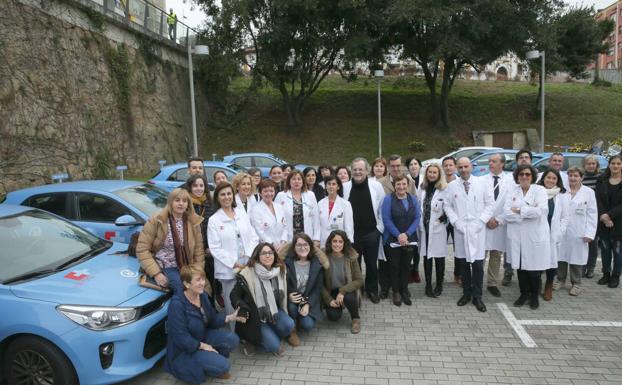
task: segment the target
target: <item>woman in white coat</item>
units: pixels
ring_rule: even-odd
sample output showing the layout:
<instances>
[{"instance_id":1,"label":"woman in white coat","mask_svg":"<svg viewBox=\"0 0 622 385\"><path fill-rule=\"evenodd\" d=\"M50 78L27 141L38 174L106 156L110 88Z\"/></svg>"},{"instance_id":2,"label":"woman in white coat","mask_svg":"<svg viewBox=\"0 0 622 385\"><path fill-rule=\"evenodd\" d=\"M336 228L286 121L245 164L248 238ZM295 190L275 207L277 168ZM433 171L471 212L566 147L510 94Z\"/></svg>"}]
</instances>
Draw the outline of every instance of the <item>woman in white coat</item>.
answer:
<instances>
[{"instance_id":1,"label":"woman in white coat","mask_svg":"<svg viewBox=\"0 0 622 385\"><path fill-rule=\"evenodd\" d=\"M246 213L250 213L253 207L257 204L257 200L255 197L255 192L256 186L254 185L253 178L248 173L242 172L237 174L233 177L232 182L233 187L237 193L236 193L235 197L237 206L243 208Z\"/></svg>"},{"instance_id":2,"label":"woman in white coat","mask_svg":"<svg viewBox=\"0 0 622 385\"><path fill-rule=\"evenodd\" d=\"M258 243L258 238L244 209L235 205L233 186L227 182L221 182L214 191L215 205L218 210L210 217L208 225L208 239L210 251L214 259L215 271L215 278L221 282L225 306L226 314L230 314L234 312L229 295L235 285L235 274L234 270L243 268L246 264L255 247Z\"/></svg>"},{"instance_id":3,"label":"woman in white coat","mask_svg":"<svg viewBox=\"0 0 622 385\"><path fill-rule=\"evenodd\" d=\"M548 204L548 213L547 218L550 230L550 240L551 246L549 267L546 270L546 281L543 296L543 300L551 301L554 287L554 281L557 271L560 247L564 237L568 223L568 214L569 196L566 192L561 176L557 170L553 169L548 169L542 175L537 184L544 186L547 192Z\"/></svg>"},{"instance_id":4,"label":"woman in white coat","mask_svg":"<svg viewBox=\"0 0 622 385\"><path fill-rule=\"evenodd\" d=\"M575 296L579 294L583 267L588 262L589 244L595 237L598 220L598 210L594 190L582 185L584 173L582 169L574 166L568 169L569 191L570 195L569 208L569 218L568 225L561 248L557 275L560 288L564 285L569 269L572 286L568 294Z\"/></svg>"},{"instance_id":5,"label":"woman in white coat","mask_svg":"<svg viewBox=\"0 0 622 385\"><path fill-rule=\"evenodd\" d=\"M328 196L319 201L318 205L320 224L320 247L324 249L326 240L332 231L337 230L341 230L346 233L350 242L353 242L354 232L353 213L351 203L347 201L338 195L342 190L342 185L340 180L334 176L328 176L324 180Z\"/></svg>"},{"instance_id":6,"label":"woman in white coat","mask_svg":"<svg viewBox=\"0 0 622 385\"><path fill-rule=\"evenodd\" d=\"M536 185L537 175L536 169L530 165L519 165L514 172L514 179L517 184L514 188L508 191L504 207L504 214L507 225L507 243L506 251L508 260L517 271L521 296L514 302L514 306L521 307L529 300L530 308L534 310L539 307L540 277L542 272L550 267L550 232L547 218L548 212L548 202L546 189L542 186Z\"/></svg>"},{"instance_id":7,"label":"woman in white coat","mask_svg":"<svg viewBox=\"0 0 622 385\"><path fill-rule=\"evenodd\" d=\"M292 170L288 176L285 185L285 191L279 192L275 200L275 204L282 207L287 225L287 241L290 242L293 238L294 234L305 232L319 247L320 237L320 223L317 202L314 193L307 190L306 183L302 173L298 170Z\"/></svg>"},{"instance_id":8,"label":"woman in white coat","mask_svg":"<svg viewBox=\"0 0 622 385\"><path fill-rule=\"evenodd\" d=\"M260 242L264 242L272 244L277 250L288 241L288 237L287 224L284 215L282 207L273 203L277 184L273 181L269 179L264 179L259 183L258 188L261 199L252 209L250 213L250 217L251 223L258 236Z\"/></svg>"},{"instance_id":9,"label":"woman in white coat","mask_svg":"<svg viewBox=\"0 0 622 385\"><path fill-rule=\"evenodd\" d=\"M443 290L443 281L445 269L445 258L447 254L447 219L443 207L447 197L447 184L440 165L436 163L431 163L426 168L419 191L419 199L421 206L422 222L418 229L419 235L419 251L424 259L424 267L426 286L425 292L428 297L436 298L440 296ZM436 285L432 290L432 274L433 262L436 266Z\"/></svg>"}]
</instances>

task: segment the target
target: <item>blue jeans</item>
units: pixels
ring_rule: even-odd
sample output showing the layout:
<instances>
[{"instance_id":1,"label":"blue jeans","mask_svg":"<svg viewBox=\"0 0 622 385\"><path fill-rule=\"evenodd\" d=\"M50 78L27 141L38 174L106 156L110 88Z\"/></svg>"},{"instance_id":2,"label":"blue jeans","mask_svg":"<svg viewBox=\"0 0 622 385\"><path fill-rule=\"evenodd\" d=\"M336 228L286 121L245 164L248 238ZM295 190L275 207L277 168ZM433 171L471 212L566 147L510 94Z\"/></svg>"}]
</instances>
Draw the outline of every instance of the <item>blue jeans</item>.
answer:
<instances>
[{"instance_id":1,"label":"blue jeans","mask_svg":"<svg viewBox=\"0 0 622 385\"><path fill-rule=\"evenodd\" d=\"M206 332L208 333L204 342L210 345L216 349L219 353L203 351L201 350L196 352L193 362L201 366L206 376L213 377L218 377L229 372L231 366L228 359L230 352L237 348L239 341L239 337L233 333L220 330L211 329Z\"/></svg>"},{"instance_id":2,"label":"blue jeans","mask_svg":"<svg viewBox=\"0 0 622 385\"><path fill-rule=\"evenodd\" d=\"M262 347L264 351L273 353L279 351L281 339L290 335L295 325L293 319L286 313L279 308L276 324L264 323L262 322L260 326L262 337Z\"/></svg>"},{"instance_id":3,"label":"blue jeans","mask_svg":"<svg viewBox=\"0 0 622 385\"><path fill-rule=\"evenodd\" d=\"M167 278L169 283L168 284L169 288L173 291L173 294L178 295L183 295L184 289L181 280L180 276L179 271L176 267L172 268L164 268L163 271L164 274Z\"/></svg>"},{"instance_id":4,"label":"blue jeans","mask_svg":"<svg viewBox=\"0 0 622 385\"><path fill-rule=\"evenodd\" d=\"M601 249L602 269L603 273L610 273L614 275L620 275L622 271L622 241L618 240L611 240L609 235L605 235L599 236L598 242ZM613 260L613 271L612 268L612 258Z\"/></svg>"},{"instance_id":5,"label":"blue jeans","mask_svg":"<svg viewBox=\"0 0 622 385\"><path fill-rule=\"evenodd\" d=\"M314 318L310 315L304 316L300 316L298 308L298 304L288 302L288 312L290 317L294 320L298 320L300 326L303 330L308 331L314 328L316 322Z\"/></svg>"}]
</instances>

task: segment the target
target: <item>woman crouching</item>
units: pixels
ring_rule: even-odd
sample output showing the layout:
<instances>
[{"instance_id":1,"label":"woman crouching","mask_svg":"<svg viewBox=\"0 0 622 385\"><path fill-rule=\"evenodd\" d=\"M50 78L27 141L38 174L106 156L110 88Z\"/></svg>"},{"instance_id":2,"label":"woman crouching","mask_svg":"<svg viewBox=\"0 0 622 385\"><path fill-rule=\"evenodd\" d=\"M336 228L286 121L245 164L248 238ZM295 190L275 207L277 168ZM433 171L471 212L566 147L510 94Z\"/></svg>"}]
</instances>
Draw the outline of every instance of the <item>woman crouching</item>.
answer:
<instances>
[{"instance_id":1,"label":"woman crouching","mask_svg":"<svg viewBox=\"0 0 622 385\"><path fill-rule=\"evenodd\" d=\"M265 351L281 356L284 350L281 344L281 339L289 336L294 328L294 322L287 312L287 294L286 271L284 264L280 261L272 244L268 243L260 243L254 249L246 267L242 268L236 276L236 283L230 295L231 304L235 308L239 308L239 315L246 318L246 322L238 322L235 329L237 334L247 342L244 348L244 353L248 355L254 346L259 346Z\"/></svg>"},{"instance_id":2,"label":"woman crouching","mask_svg":"<svg viewBox=\"0 0 622 385\"><path fill-rule=\"evenodd\" d=\"M188 383L197 384L203 383L207 377L229 378L230 363L228 359L230 352L238 346L239 338L232 332L219 330L226 322L244 322L246 318L238 317L237 311L227 316L217 313L212 306L204 290L206 283L204 270L191 265L185 265L180 270L180 278L184 288L183 295L174 295L168 309L168 329L167 352L165 367L167 371L177 378Z\"/></svg>"}]
</instances>

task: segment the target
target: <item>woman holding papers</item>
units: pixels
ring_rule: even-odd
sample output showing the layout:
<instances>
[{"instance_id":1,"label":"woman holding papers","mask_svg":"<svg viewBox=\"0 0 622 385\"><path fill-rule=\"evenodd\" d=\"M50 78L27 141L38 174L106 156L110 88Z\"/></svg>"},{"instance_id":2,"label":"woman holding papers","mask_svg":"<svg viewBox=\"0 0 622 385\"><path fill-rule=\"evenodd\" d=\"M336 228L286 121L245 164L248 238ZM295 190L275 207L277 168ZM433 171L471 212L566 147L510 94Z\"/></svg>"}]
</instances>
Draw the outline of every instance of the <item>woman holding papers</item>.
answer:
<instances>
[{"instance_id":1,"label":"woman holding papers","mask_svg":"<svg viewBox=\"0 0 622 385\"><path fill-rule=\"evenodd\" d=\"M395 192L385 197L382 204L382 217L385 228L382 241L387 245L388 255L389 272L393 294L393 304L400 307L402 302L407 305L412 305L408 288L408 279L411 261L413 257L417 243L417 230L420 218L420 207L416 197L408 193L409 179L403 175L393 178L392 182Z\"/></svg>"}]
</instances>

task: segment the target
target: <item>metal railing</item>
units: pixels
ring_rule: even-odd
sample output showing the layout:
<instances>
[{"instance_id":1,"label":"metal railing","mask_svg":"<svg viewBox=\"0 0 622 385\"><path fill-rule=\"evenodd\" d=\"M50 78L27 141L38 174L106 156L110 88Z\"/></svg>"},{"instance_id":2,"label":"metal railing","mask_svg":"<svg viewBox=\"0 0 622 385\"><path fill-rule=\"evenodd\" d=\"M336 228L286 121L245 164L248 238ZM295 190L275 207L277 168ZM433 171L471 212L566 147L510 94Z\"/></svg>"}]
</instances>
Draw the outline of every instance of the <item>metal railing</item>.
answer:
<instances>
[{"instance_id":1,"label":"metal railing","mask_svg":"<svg viewBox=\"0 0 622 385\"><path fill-rule=\"evenodd\" d=\"M169 24L168 20L169 13L145 0L88 0L86 1L98 5L100 10L106 15L116 19L123 19L126 23L135 28L142 31L157 35L158 37L167 39L174 43L186 47L189 40L188 38L191 34L195 35L197 31L180 21L178 16L176 22Z\"/></svg>"}]
</instances>

